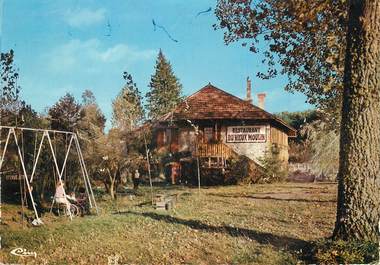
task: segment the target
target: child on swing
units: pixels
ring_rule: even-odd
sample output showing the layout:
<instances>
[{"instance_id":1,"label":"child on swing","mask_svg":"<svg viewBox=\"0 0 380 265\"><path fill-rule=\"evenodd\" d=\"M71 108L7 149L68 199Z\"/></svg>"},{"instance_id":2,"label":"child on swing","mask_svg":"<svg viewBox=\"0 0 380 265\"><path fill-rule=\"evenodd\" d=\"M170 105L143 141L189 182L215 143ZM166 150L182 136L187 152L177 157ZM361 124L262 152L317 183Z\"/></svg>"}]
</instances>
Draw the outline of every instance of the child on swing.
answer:
<instances>
[{"instance_id":1,"label":"child on swing","mask_svg":"<svg viewBox=\"0 0 380 265\"><path fill-rule=\"evenodd\" d=\"M66 195L64 188L64 182L62 181L58 181L56 185L55 198L55 202L59 204L63 204L66 206L68 214L70 211L70 204L71 204L68 199L70 199L70 197Z\"/></svg>"}]
</instances>

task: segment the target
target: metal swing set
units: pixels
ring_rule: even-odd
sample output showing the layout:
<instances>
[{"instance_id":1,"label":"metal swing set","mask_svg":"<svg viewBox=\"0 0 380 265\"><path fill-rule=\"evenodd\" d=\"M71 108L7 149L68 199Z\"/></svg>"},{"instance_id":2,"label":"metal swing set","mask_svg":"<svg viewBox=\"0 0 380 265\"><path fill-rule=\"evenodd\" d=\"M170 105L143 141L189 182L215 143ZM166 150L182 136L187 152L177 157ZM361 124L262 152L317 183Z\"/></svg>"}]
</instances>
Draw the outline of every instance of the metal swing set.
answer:
<instances>
[{"instance_id":1,"label":"metal swing set","mask_svg":"<svg viewBox=\"0 0 380 265\"><path fill-rule=\"evenodd\" d=\"M71 146L74 145L77 153L85 188L88 201L90 208L95 208L98 214L98 210L88 174L78 139L77 134L73 132L55 130L4 126L0 126L0 136L3 130L7 131L5 143L0 159L0 175L5 160L5 156L12 136L13 136L18 158L20 162L24 180L26 184L26 188L30 198L34 213L36 217L35 222L37 225L42 224L32 193L32 186L37 166L45 139L46 139L53 159L55 173L58 177L58 181L61 185L63 184L62 177L65 171L66 166ZM18 140L17 133L18 132L23 136L24 131L35 133L35 151L37 145L38 133L43 133L38 145L38 150L34 157L32 172L28 175L26 168L23 151L23 146L21 148ZM49 134L59 134L69 138L68 145L65 146L64 155L65 153L63 164L61 168L59 168L55 151L53 147L52 140ZM71 220L73 216L69 209L68 214ZM1 150L2 142L0 138L0 148ZM52 207L55 201L55 196L53 199ZM66 193L64 189L64 195L66 198ZM23 145L23 138L20 143Z\"/></svg>"}]
</instances>

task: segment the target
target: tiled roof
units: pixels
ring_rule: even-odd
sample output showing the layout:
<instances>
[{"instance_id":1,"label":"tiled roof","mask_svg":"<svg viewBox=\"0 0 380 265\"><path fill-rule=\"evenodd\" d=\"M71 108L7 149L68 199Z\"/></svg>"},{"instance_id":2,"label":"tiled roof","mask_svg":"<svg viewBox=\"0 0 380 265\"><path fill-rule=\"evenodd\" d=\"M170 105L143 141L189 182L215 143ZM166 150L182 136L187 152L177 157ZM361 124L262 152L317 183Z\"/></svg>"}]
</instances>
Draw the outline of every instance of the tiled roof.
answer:
<instances>
[{"instance_id":1,"label":"tiled roof","mask_svg":"<svg viewBox=\"0 0 380 265\"><path fill-rule=\"evenodd\" d=\"M171 116L171 113L164 115L159 119L162 121L167 121L171 119L176 120L193 120L226 119L231 120L235 119L265 121L271 121L279 124L285 127L294 134L295 130L284 122L268 112L250 103L224 91L210 84L209 84L197 92L188 97L179 105L176 107Z\"/></svg>"},{"instance_id":2,"label":"tiled roof","mask_svg":"<svg viewBox=\"0 0 380 265\"><path fill-rule=\"evenodd\" d=\"M194 94L185 99L185 101L176 108L174 112L174 118L199 119L266 119L271 118L270 114L255 106L250 103L232 95L210 84L209 84Z\"/></svg>"}]
</instances>

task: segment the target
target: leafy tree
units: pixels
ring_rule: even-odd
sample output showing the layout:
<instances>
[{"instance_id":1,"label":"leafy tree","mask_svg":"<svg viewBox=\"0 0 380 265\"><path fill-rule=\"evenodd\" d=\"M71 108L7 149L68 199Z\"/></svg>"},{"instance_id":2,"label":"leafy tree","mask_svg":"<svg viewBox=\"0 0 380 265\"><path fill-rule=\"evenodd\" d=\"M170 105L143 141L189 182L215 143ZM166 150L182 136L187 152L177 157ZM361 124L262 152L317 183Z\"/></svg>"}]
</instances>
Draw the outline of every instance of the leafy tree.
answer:
<instances>
[{"instance_id":1,"label":"leafy tree","mask_svg":"<svg viewBox=\"0 0 380 265\"><path fill-rule=\"evenodd\" d=\"M324 112L319 110L305 110L307 111L287 112L282 112L275 115L280 118L297 130L297 138L289 138L289 162L302 163L312 163L314 168L312 173L319 174L328 172L330 173L337 172L338 150L339 141L337 141L338 133L335 127L331 125Z\"/></svg>"},{"instance_id":2,"label":"leafy tree","mask_svg":"<svg viewBox=\"0 0 380 265\"><path fill-rule=\"evenodd\" d=\"M67 131L78 132L80 122L83 117L82 107L75 99L71 94L67 93L67 94L60 98L48 111L48 117L51 121L51 129L58 130ZM82 181L81 178L76 178L80 173L80 166L75 156L71 155L68 159L66 169L63 176L64 181L66 182L66 186L68 190L72 190L76 188L80 183ZM53 147L59 164L63 164L65 153L61 151L66 149L69 143L69 137L66 135L57 134L53 134L51 137L53 142ZM57 178L56 173L54 173L55 177L53 178Z\"/></svg>"},{"instance_id":3,"label":"leafy tree","mask_svg":"<svg viewBox=\"0 0 380 265\"><path fill-rule=\"evenodd\" d=\"M160 49L156 63L155 70L155 74L151 78L150 85L149 83L150 91L146 94L147 100L147 108L149 112L149 116L151 119L155 119L162 115L167 113L174 109L174 108L181 100L181 94L182 86L179 82L178 78L174 74L170 62L169 63Z\"/></svg>"},{"instance_id":4,"label":"leafy tree","mask_svg":"<svg viewBox=\"0 0 380 265\"><path fill-rule=\"evenodd\" d=\"M85 134L90 138L94 138L103 133L105 127L106 119L104 115L99 107L93 94L91 90L85 90L82 95L81 119L78 124L79 124L79 129L80 133Z\"/></svg>"},{"instance_id":5,"label":"leafy tree","mask_svg":"<svg viewBox=\"0 0 380 265\"><path fill-rule=\"evenodd\" d=\"M300 91L307 96L308 102L328 111L335 118L339 116L343 86L343 78L345 43L345 34L347 26L347 15L346 0L331 0L309 1L287 0L288 1L268 0L253 1L249 0L218 0L215 13L219 21L219 25L214 25L215 29L225 29L224 38L226 44L241 41L243 46L247 46L254 53L260 52L264 55L262 62L268 66L267 71L257 73L260 78L269 78L281 74L287 75L289 80L285 88L289 91Z\"/></svg>"},{"instance_id":6,"label":"leafy tree","mask_svg":"<svg viewBox=\"0 0 380 265\"><path fill-rule=\"evenodd\" d=\"M80 104L76 102L75 98L71 94L67 93L66 95L60 98L58 102L49 109L48 113L50 117L51 121L51 129L61 130L74 131L77 127L79 122L82 117L81 106Z\"/></svg>"},{"instance_id":7,"label":"leafy tree","mask_svg":"<svg viewBox=\"0 0 380 265\"><path fill-rule=\"evenodd\" d=\"M141 131L131 133L127 131L127 132L119 128L112 128L108 133L100 137L96 142L96 150L98 157L100 154L101 158L97 165L97 172L96 177L103 182L107 191L110 195L112 199L116 199L116 193L118 186L126 180L126 176L131 174L135 169L139 169L141 173L146 172L146 161L144 155L143 155L145 151L143 137Z\"/></svg>"},{"instance_id":8,"label":"leafy tree","mask_svg":"<svg viewBox=\"0 0 380 265\"><path fill-rule=\"evenodd\" d=\"M85 90L82 95L82 108L81 113L82 117L78 124L78 129L77 133L79 138L81 142L81 146L83 154L90 176L96 177L97 174L99 174L99 165L101 161L101 156L97 149L98 140L104 136L104 131L106 119L104 115L96 102L96 98L90 90Z\"/></svg>"},{"instance_id":9,"label":"leafy tree","mask_svg":"<svg viewBox=\"0 0 380 265\"><path fill-rule=\"evenodd\" d=\"M113 111L112 122L114 127L117 127L125 130L132 131L136 126L140 124L144 116L144 110L142 104L142 99L141 94L137 86L133 81L132 76L128 73L124 71L123 77L126 82L125 86L121 90L118 95L112 103Z\"/></svg>"},{"instance_id":10,"label":"leafy tree","mask_svg":"<svg viewBox=\"0 0 380 265\"><path fill-rule=\"evenodd\" d=\"M302 126L303 125L320 119L321 113L316 110L308 110L304 111L288 112L286 111L275 114L278 117L297 130L299 130Z\"/></svg>"},{"instance_id":11,"label":"leafy tree","mask_svg":"<svg viewBox=\"0 0 380 265\"><path fill-rule=\"evenodd\" d=\"M128 163L127 162L127 152L126 143L124 139L123 134L121 130L117 128L112 128L109 132L98 139L97 150L101 156L102 159L99 165L99 173L106 188L110 195L112 199L116 199L116 192L118 187L121 182L121 178L123 174L126 171Z\"/></svg>"},{"instance_id":12,"label":"leafy tree","mask_svg":"<svg viewBox=\"0 0 380 265\"><path fill-rule=\"evenodd\" d=\"M85 105L89 105L96 104L96 99L92 91L88 89L86 89L82 94L82 105L87 106Z\"/></svg>"},{"instance_id":13,"label":"leafy tree","mask_svg":"<svg viewBox=\"0 0 380 265\"><path fill-rule=\"evenodd\" d=\"M334 239L376 241L378 237L378 219L380 215L380 134L380 89L379 69L380 53L380 22L377 16L380 12L380 0L347 1L343 0L300 1L294 0L285 1L265 0L254 2L250 0L219 0L216 12L221 28L226 28L225 39L227 43L242 39L250 40L250 49L254 52L258 51L258 44L261 40L268 42L265 61L269 63L269 76L276 74L275 62L276 58L282 67L282 73L289 75L290 82L286 89L304 92L309 97L309 102L334 109L341 105L341 96L343 100L341 112L340 150L338 180L338 202L336 223L334 234Z\"/></svg>"},{"instance_id":14,"label":"leafy tree","mask_svg":"<svg viewBox=\"0 0 380 265\"><path fill-rule=\"evenodd\" d=\"M287 112L282 112L275 115L297 130L297 138L289 138L289 162L300 163L310 162L315 142L313 141L316 137L310 139L309 134L319 131L313 125L318 124L322 120L323 114L321 111L315 110L305 110L307 111ZM322 134L322 136L328 130L324 129Z\"/></svg>"},{"instance_id":15,"label":"leafy tree","mask_svg":"<svg viewBox=\"0 0 380 265\"><path fill-rule=\"evenodd\" d=\"M5 53L1 53L0 63L1 69L1 83L0 116L0 123L4 125L15 126L20 125L19 116L19 112L27 107L25 102L19 99L19 94L21 89L17 82L19 77L18 69L15 68L14 63L14 52L15 51L11 50Z\"/></svg>"},{"instance_id":16,"label":"leafy tree","mask_svg":"<svg viewBox=\"0 0 380 265\"><path fill-rule=\"evenodd\" d=\"M0 63L1 67L1 97L0 106L2 111L6 109L14 112L18 110L22 107L21 105L21 101L19 101L19 97L20 87L17 83L19 76L18 70L14 66L14 51L11 49L10 51L5 53L1 53Z\"/></svg>"}]
</instances>

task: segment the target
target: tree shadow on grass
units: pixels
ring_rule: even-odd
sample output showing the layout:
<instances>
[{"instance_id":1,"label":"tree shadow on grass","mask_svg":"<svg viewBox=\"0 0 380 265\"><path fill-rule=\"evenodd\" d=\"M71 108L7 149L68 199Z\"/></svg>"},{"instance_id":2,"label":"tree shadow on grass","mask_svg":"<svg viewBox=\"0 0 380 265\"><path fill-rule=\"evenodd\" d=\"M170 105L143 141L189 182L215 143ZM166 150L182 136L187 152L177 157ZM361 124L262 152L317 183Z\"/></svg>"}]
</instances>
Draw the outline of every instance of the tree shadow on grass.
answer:
<instances>
[{"instance_id":1,"label":"tree shadow on grass","mask_svg":"<svg viewBox=\"0 0 380 265\"><path fill-rule=\"evenodd\" d=\"M305 250L310 249L311 243L303 240L286 236L275 235L270 233L250 229L235 227L227 225L218 226L206 224L198 220L188 220L175 217L168 215L163 215L151 212L145 212L143 213L131 211L126 211L124 212L114 213L116 214L135 215L144 217L159 221L162 221L171 224L178 224L186 226L192 229L204 231L210 233L221 233L229 235L233 237L240 237L252 240L257 242L261 244L267 244L273 247L278 250L286 249L294 252L303 249L303 253L305 253Z\"/></svg>"},{"instance_id":2,"label":"tree shadow on grass","mask_svg":"<svg viewBox=\"0 0 380 265\"><path fill-rule=\"evenodd\" d=\"M338 202L335 200L324 200L314 199L294 198L280 198L269 196L263 196L245 195L225 194L208 193L207 195L212 196L222 197L237 198L246 198L250 199L267 200L285 201L292 202L290 201L297 202L306 202L325 203L334 203ZM262 195L264 194L259 194Z\"/></svg>"},{"instance_id":3,"label":"tree shadow on grass","mask_svg":"<svg viewBox=\"0 0 380 265\"><path fill-rule=\"evenodd\" d=\"M134 206L139 207L141 208L145 206L152 205L152 202L150 201L146 201L139 203Z\"/></svg>"}]
</instances>

